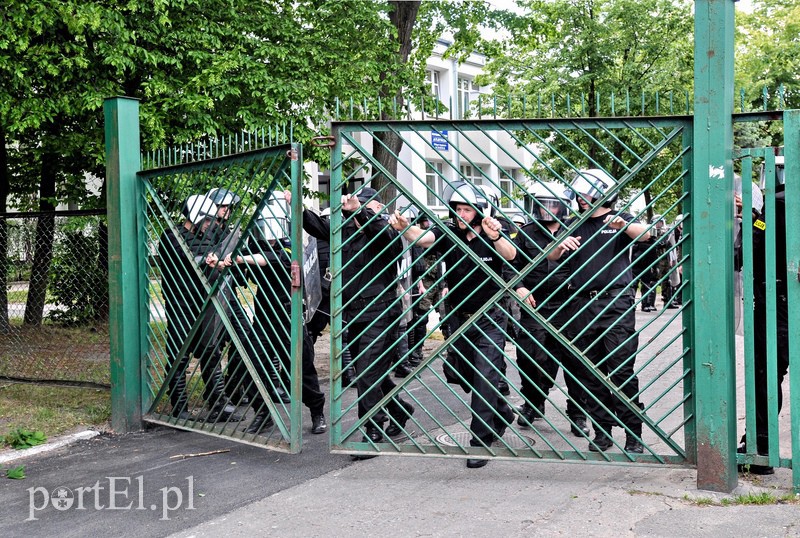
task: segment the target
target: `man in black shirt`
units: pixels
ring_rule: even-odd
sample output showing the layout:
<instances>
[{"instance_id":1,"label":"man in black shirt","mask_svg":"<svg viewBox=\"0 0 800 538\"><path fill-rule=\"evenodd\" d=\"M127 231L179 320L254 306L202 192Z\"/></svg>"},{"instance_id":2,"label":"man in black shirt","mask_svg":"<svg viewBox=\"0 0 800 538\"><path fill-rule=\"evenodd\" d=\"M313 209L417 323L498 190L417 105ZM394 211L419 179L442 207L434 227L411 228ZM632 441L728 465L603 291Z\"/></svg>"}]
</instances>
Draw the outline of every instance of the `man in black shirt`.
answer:
<instances>
[{"instance_id":1,"label":"man in black shirt","mask_svg":"<svg viewBox=\"0 0 800 538\"><path fill-rule=\"evenodd\" d=\"M514 420L514 413L502 397L498 388L504 359L503 352L505 337L506 313L499 307L490 308L476 319L471 319L500 289L498 283L469 257L464 252L471 249L495 274L501 276L504 266L516 257L516 248L505 236L500 222L491 216L491 207L484 193L467 182L460 181L453 184L442 196L449 204L454 223L449 225L450 235L439 225L425 231L417 226L409 226L408 220L398 212L391 216L389 222L394 229L402 232L406 239L441 255L446 267L446 280L449 290L445 299L454 322L453 331L471 320L468 328L453 344L448 354L468 363L458 372L466 379L465 390L472 390L471 446L489 446L497 438L502 438L506 428ZM476 468L486 465L487 459L467 459L467 467Z\"/></svg>"},{"instance_id":2,"label":"man in black shirt","mask_svg":"<svg viewBox=\"0 0 800 538\"><path fill-rule=\"evenodd\" d=\"M393 324L398 321L390 306L397 300L397 261L402 253L402 245L397 233L379 216L383 209L383 203L378 193L370 187L364 187L355 195L342 196L342 208L345 221L342 228L342 303L350 348L355 368L359 418L366 416L395 385L387 373L391 368L388 350L394 344L390 339L394 331ZM414 407L397 395L385 405L391 418L386 434L391 435L399 433L414 411ZM317 239L329 240L331 222L307 210L303 210L303 229ZM377 443L384 439L383 425L388 419L382 408L366 424L364 442ZM291 193L285 191L287 201L291 202ZM354 456L353 459L365 459L370 456Z\"/></svg>"},{"instance_id":3,"label":"man in black shirt","mask_svg":"<svg viewBox=\"0 0 800 538\"><path fill-rule=\"evenodd\" d=\"M754 309L753 323L756 431L756 450L759 455L769 455L769 427L767 342L770 337L767 326L767 299L768 301L766 247L768 226L774 226L775 236L775 262L776 277L775 286L776 322L775 331L771 336L776 337L777 397L777 411L781 410L783 401L782 384L790 365L788 319L788 279L795 276L787 272L786 218L785 185L777 185L775 197L775 215L767 215L765 210L762 214L757 207L753 206L752 231L753 281ZM764 465L750 464L748 469L752 474L766 475L775 473L773 467ZM745 452L745 435L741 440L740 452Z\"/></svg>"},{"instance_id":4,"label":"man in black shirt","mask_svg":"<svg viewBox=\"0 0 800 538\"><path fill-rule=\"evenodd\" d=\"M563 366L565 382L568 388L567 415L571 422L571 432L577 436L589 435L583 408L586 404L582 385L576 381L575 376L582 368L571 352L526 310L521 308L520 328L516 337L517 361L521 374L521 393L526 402L519 408L518 424L523 428L530 427L530 423L544 415L546 398L554 383L559 367ZM518 269L522 270L555 240L568 216L570 201L564 198L564 185L553 182L535 184L529 195L530 211L534 220L521 228L514 239L518 252L515 263ZM526 274L515 290L522 300L537 311L558 331L569 318L567 309L561 307L569 296L566 281L569 276L568 267L562 262L543 259Z\"/></svg>"},{"instance_id":5,"label":"man in black shirt","mask_svg":"<svg viewBox=\"0 0 800 538\"><path fill-rule=\"evenodd\" d=\"M584 352L587 360L599 370L598 375L586 371L581 378L588 392L587 409L595 424L595 436L588 447L590 451L605 451L613 445L611 430L616 421L609 411L627 428L625 451L631 453L643 453L641 419L599 381L599 375L608 376L612 384L625 394L633 406L641 408L638 397L639 386L634 366L638 345L635 329L634 293L630 287L632 279L629 251L635 241L646 241L650 236L646 226L636 222L632 214L612 212L616 195L599 206L595 203L614 188L616 181L602 169L579 170L571 186L582 213L591 212L590 217L580 224L551 254L551 259L559 259L564 253L568 253L567 262L570 270L569 285L572 291L570 320L564 327L564 331L572 340L575 346Z\"/></svg>"},{"instance_id":6,"label":"man in black shirt","mask_svg":"<svg viewBox=\"0 0 800 538\"><path fill-rule=\"evenodd\" d=\"M198 269L212 283L229 262L218 257L204 233L215 219L218 208L207 196L194 195L187 198L181 211L185 219L175 235L171 229L165 229L159 240L159 262L162 278L161 282L167 323L167 368L175 370L169 381L169 395L172 406L172 415L183 420L192 419L187 407L186 369L189 363L189 354L193 354L199 361L204 385L204 397L211 410L206 420L210 422L223 421L237 422L240 418L223 392L221 371L218 358L215 354L217 332L214 324L217 319L216 312L211 308L202 313L201 309L205 299L204 278L199 274ZM192 327L202 315L202 324L194 334L183 356L176 356L188 337Z\"/></svg>"},{"instance_id":7,"label":"man in black shirt","mask_svg":"<svg viewBox=\"0 0 800 538\"><path fill-rule=\"evenodd\" d=\"M282 195L273 193L258 217L256 231L240 255L236 257L236 264L247 264L250 276L257 286L253 325L253 333L257 338L263 351L253 356L262 381L271 393L271 386L287 385L291 354L291 246L287 241L289 234L289 213ZM309 410L312 420L311 433L320 434L326 432L327 426L324 415L325 398L320 388L318 376L314 363L315 356L313 344L304 323L302 329L302 390L301 397L304 404ZM256 390L250 390L256 415L245 433L258 434L272 422L268 409Z\"/></svg>"}]
</instances>

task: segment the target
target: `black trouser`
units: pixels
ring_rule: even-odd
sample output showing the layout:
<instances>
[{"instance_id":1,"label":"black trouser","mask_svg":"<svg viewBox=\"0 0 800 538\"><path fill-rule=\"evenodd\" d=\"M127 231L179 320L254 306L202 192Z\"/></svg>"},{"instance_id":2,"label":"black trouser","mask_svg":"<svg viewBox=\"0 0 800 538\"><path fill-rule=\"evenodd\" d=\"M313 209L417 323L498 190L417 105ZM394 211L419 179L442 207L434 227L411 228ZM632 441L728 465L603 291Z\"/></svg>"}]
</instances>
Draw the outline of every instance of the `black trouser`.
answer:
<instances>
[{"instance_id":1,"label":"black trouser","mask_svg":"<svg viewBox=\"0 0 800 538\"><path fill-rule=\"evenodd\" d=\"M644 271L641 275L639 282L641 286L641 294L642 298L641 303L641 308L655 308L657 279L657 272L651 268L651 269Z\"/></svg>"},{"instance_id":2,"label":"black trouser","mask_svg":"<svg viewBox=\"0 0 800 538\"><path fill-rule=\"evenodd\" d=\"M599 375L608 376L612 385L631 400L632 405L641 409L638 396L639 384L634 370L636 354L638 349L638 338L635 334L635 316L632 293L627 291L617 295L613 292L592 298L575 297L571 310L576 317L564 327L564 331L599 373L584 368L579 378L587 389L587 410L592 419L608 433L615 424L614 416L633 433L640 435L642 430L642 421L618 396L607 389L600 381ZM606 409L613 411L613 417Z\"/></svg>"},{"instance_id":3,"label":"black trouser","mask_svg":"<svg viewBox=\"0 0 800 538\"><path fill-rule=\"evenodd\" d=\"M584 416L586 401L584 389L576 378L582 367L579 361L561 341L552 335L534 317L523 311L521 315L521 328L518 332L516 343L517 363L521 373L521 392L527 403L536 408L541 408L554 384L559 367L564 368L564 377L568 392L566 415L573 419ZM568 318L568 309L555 304L540 308L537 311L558 330Z\"/></svg>"},{"instance_id":4,"label":"black trouser","mask_svg":"<svg viewBox=\"0 0 800 538\"><path fill-rule=\"evenodd\" d=\"M307 324L307 329L313 343L321 336L323 331L330 321L329 304L330 299L328 295L323 295L323 298L314 314Z\"/></svg>"},{"instance_id":5,"label":"black trouser","mask_svg":"<svg viewBox=\"0 0 800 538\"><path fill-rule=\"evenodd\" d=\"M470 428L473 437L472 446L478 446L482 443L489 444L496 438L502 437L507 424L513 419L513 413L497 388L500 380L500 374L505 362L503 351L505 343L505 313L499 308L495 308L485 313L469 326L454 342L450 351L451 359L463 361L470 367L460 369L471 374L467 380L472 389L471 408L472 417ZM458 313L452 318L454 322L453 331L458 330L471 315L464 313Z\"/></svg>"},{"instance_id":6,"label":"black trouser","mask_svg":"<svg viewBox=\"0 0 800 538\"><path fill-rule=\"evenodd\" d=\"M170 399L174 413L187 410L188 399L186 377L190 354L198 359L204 384L203 397L209 405L217 405L226 400L223 393L219 351L216 339L214 323L216 315L211 308L205 313L201 325L193 336L184 353L176 359L181 348L186 340L199 313L188 307L173 307L168 305L166 309L167 329L166 353L167 357L166 371L175 370L168 383Z\"/></svg>"},{"instance_id":7,"label":"black trouser","mask_svg":"<svg viewBox=\"0 0 800 538\"><path fill-rule=\"evenodd\" d=\"M231 288L233 293L228 298L228 310L230 314L229 320L237 337L244 347L248 348L253 334L251 321L238 299L235 288ZM235 345L231 345L228 351L228 362L225 373L225 390L228 395L233 396L240 388L246 392L247 387L243 386L248 377L246 366L241 362L241 355ZM229 332L223 330L221 338L220 348L224 347L224 343L229 342L234 343Z\"/></svg>"},{"instance_id":8,"label":"black trouser","mask_svg":"<svg viewBox=\"0 0 800 538\"><path fill-rule=\"evenodd\" d=\"M261 346L268 354L275 353L280 366L279 379L279 386L283 386L287 393L290 392L289 382L289 375L291 371L291 344L290 319L286 318L282 326L262 319L260 323L256 323L256 334L260 340ZM314 363L315 355L313 342L304 325L302 331L302 346L301 361L302 387L301 396L303 404L309 409L312 415L320 414L324 411L325 397L320 388L318 376ZM274 382L274 363L255 360L253 362L260 377L269 392L271 388L270 382ZM257 403L261 401L260 395L254 386L251 390L251 395ZM286 306L283 310L277 308L276 312L288 312L290 307Z\"/></svg>"},{"instance_id":9,"label":"black trouser","mask_svg":"<svg viewBox=\"0 0 800 538\"><path fill-rule=\"evenodd\" d=\"M754 291L755 298L754 321L754 362L757 451L761 454L767 454L769 445L768 412L768 376L767 345L768 333L766 323L767 316L766 309L766 294L763 287L757 287ZM777 373L777 408L779 413L783 404L782 384L788 370L789 364L788 308L786 292L779 292L776 298L776 325ZM777 416L773 419L777 421Z\"/></svg>"},{"instance_id":10,"label":"black trouser","mask_svg":"<svg viewBox=\"0 0 800 538\"><path fill-rule=\"evenodd\" d=\"M398 322L396 313L390 308L391 302L387 300L368 306L370 299L352 300L346 314L348 318L347 325L348 341L356 374L356 386L359 398L358 405L358 418L370 415L382 398L396 386L390 377L392 337L396 330L394 326ZM387 403L386 408L393 417L403 417L404 410L397 402L398 396ZM373 415L372 421L380 427L387 419L382 409Z\"/></svg>"}]
</instances>

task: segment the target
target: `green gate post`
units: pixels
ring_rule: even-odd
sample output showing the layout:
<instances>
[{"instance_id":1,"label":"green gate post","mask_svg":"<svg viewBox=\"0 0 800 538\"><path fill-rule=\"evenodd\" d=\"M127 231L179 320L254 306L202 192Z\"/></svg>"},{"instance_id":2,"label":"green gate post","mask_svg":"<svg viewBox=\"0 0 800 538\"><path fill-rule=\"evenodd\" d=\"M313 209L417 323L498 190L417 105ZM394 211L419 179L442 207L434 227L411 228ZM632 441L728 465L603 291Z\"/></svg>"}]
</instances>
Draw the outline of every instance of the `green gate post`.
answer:
<instances>
[{"instance_id":1,"label":"green gate post","mask_svg":"<svg viewBox=\"0 0 800 538\"><path fill-rule=\"evenodd\" d=\"M784 150L785 164L784 169L786 205L786 233L788 313L789 335L800 335L800 213L797 209L800 198L800 159L800 110L786 110L784 114ZM800 493L800 398L794 396L787 401L790 406L793 487L795 494ZM790 366L789 379L789 394L796 395L800 394L800 369L795 366L793 370ZM789 337L789 357L800 357L800 338ZM786 398L783 405L787 405Z\"/></svg>"},{"instance_id":2,"label":"green gate post","mask_svg":"<svg viewBox=\"0 0 800 538\"><path fill-rule=\"evenodd\" d=\"M104 101L108 233L110 324L110 356L112 427L116 432L128 432L142 429L142 356L144 352L142 343L143 325L142 316L143 303L140 279L142 275L140 246L142 233L140 229L141 187L136 175L140 168L139 103L135 98L114 97Z\"/></svg>"},{"instance_id":3,"label":"green gate post","mask_svg":"<svg viewBox=\"0 0 800 538\"><path fill-rule=\"evenodd\" d=\"M735 349L733 327L733 159L733 133L732 114L734 107L734 0L696 0L695 5L695 67L694 75L695 95L693 169L694 173L689 224L693 246L691 263L693 282L692 350L694 355L695 381L697 460L697 488L730 493L736 486L738 479L735 454L736 436Z\"/></svg>"}]
</instances>

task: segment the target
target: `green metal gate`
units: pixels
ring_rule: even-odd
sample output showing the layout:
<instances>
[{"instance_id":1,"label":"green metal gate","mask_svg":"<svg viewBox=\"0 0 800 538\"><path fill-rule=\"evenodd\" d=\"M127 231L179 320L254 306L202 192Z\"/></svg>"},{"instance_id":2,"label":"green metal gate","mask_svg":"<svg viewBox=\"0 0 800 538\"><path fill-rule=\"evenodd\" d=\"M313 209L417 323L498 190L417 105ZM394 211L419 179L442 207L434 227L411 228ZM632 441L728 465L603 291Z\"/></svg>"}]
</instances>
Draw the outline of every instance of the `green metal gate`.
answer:
<instances>
[{"instance_id":1,"label":"green metal gate","mask_svg":"<svg viewBox=\"0 0 800 538\"><path fill-rule=\"evenodd\" d=\"M788 398L798 387L798 373L788 370L788 382L784 382L791 357L797 356L800 312L800 269L795 261L800 250L798 226L798 195L800 187L796 181L797 139L796 111L787 111L784 124L786 139L785 156L783 148L752 148L739 150L737 157L741 163L741 214L740 255L737 266L740 270L742 307L738 334L742 335L743 349L739 356L740 402L745 417L738 457L738 463L746 469L758 474L770 473L773 467L793 468L795 490L800 487L798 429L800 425L800 403L797 398Z\"/></svg>"},{"instance_id":2,"label":"green metal gate","mask_svg":"<svg viewBox=\"0 0 800 538\"><path fill-rule=\"evenodd\" d=\"M299 453L301 442L301 362L303 299L302 292L303 238L299 219L291 219L281 192L285 189L300 191L301 154L299 146L286 144L219 157L210 154L215 148L201 145L180 148L138 175L142 184L144 243L147 250L146 285L148 321L145 330L148 350L143 368L145 421L229 438L282 451ZM299 197L293 209L300 212Z\"/></svg>"},{"instance_id":3,"label":"green metal gate","mask_svg":"<svg viewBox=\"0 0 800 538\"><path fill-rule=\"evenodd\" d=\"M690 206L692 118L682 117L550 120L425 121L333 124L336 143L332 160L332 412L332 450L360 455L410 454L494 458L693 464L696 459L692 355L686 328L693 306L691 259L693 215L680 209ZM598 289L550 286L544 281L532 292L537 306L533 308L515 291L527 273L537 269L564 238L588 219L591 211L619 195L616 211L657 209L667 226L658 230L667 235L682 226L682 237L663 248L651 247L652 261L639 269L633 281ZM461 182L482 188L496 217L506 223L505 239L538 227L532 216L540 208L528 192L543 182L554 182L563 193L579 169L602 169L617 182L583 214L574 211L568 228L537 254L493 268L468 248L448 224L460 221L449 214L445 191ZM384 235L391 239L380 251L398 264L398 290L384 312L367 321L357 312L370 300L340 291L349 284L342 276L379 271L370 265L355 267L350 243L355 216L342 212L341 194L362 192L365 184L376 188L383 203L393 210L413 206L442 231L431 248L442 256L420 270L409 270L406 261L420 241L404 239L388 225ZM457 297L429 296L431 307L423 305L425 294L416 293L423 282L427 289L459 286L453 279L461 264L478 272L494 291L479 307L464 311L473 291L460 286ZM634 286L643 273L661 266L652 294L661 292L671 280L675 290L652 312L644 312ZM396 155L397 173L387 170L372 155L376 145L388 150L387 134L402 138L403 150ZM611 294L627 297L625 310L608 322L608 308L589 314L595 297ZM374 341L387 340L378 353L363 341L383 315L395 321ZM635 316L636 330L599 356L594 351ZM352 351L356 380L343 385L343 351ZM563 372L560 376L529 359L538 343L538 357L547 356ZM588 408L611 411L612 422L600 425ZM392 371L411 358L414 369L407 377L393 376ZM611 447L597 447L596 432L614 435ZM522 416L509 412L524 404L539 410ZM530 226L516 231L512 223L521 214ZM592 432L584 432L574 418L586 416ZM625 450L627 441L642 442L643 452ZM499 354L503 360L477 366L487 355ZM625 355L615 368L606 365L606 357ZM544 408L530 401L537 389L544 400ZM579 402L573 393L591 387L587 398ZM543 335L559 352L538 342ZM359 411L365 401L376 401L374 407ZM531 325L545 330L532 338ZM413 358L417 349L423 352L418 364ZM607 330L590 333L601 322ZM378 245L386 238L366 237ZM556 305L556 296L567 298ZM443 258L451 265L441 268Z\"/></svg>"}]
</instances>

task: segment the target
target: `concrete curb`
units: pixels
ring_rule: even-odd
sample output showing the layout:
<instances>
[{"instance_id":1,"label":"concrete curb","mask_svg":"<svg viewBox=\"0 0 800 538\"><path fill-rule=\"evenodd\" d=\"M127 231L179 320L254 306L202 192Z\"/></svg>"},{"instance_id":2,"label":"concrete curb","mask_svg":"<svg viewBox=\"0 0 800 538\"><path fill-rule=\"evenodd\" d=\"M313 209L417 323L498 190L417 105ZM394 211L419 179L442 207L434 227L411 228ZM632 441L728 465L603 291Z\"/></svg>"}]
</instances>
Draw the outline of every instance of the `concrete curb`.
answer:
<instances>
[{"instance_id":1,"label":"concrete curb","mask_svg":"<svg viewBox=\"0 0 800 538\"><path fill-rule=\"evenodd\" d=\"M50 442L23 450L12 450L5 453L0 453L0 464L4 464L9 462L26 458L46 453L71 444L80 440L89 439L98 436L101 432L93 430L87 430L60 437Z\"/></svg>"}]
</instances>

